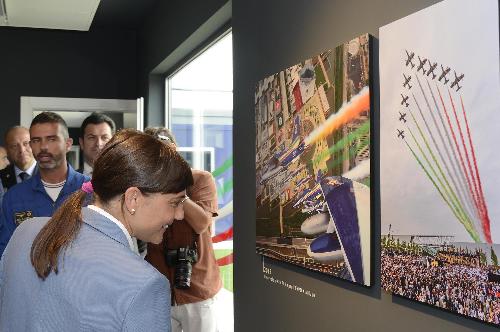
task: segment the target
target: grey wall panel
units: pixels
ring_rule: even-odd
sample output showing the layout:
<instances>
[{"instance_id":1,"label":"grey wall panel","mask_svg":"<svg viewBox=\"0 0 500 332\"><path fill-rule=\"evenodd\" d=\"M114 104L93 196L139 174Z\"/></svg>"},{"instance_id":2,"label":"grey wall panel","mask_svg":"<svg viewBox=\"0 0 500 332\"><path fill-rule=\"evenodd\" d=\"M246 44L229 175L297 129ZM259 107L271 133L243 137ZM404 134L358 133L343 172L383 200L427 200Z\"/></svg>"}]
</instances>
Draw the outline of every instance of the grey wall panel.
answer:
<instances>
[{"instance_id":1,"label":"grey wall panel","mask_svg":"<svg viewBox=\"0 0 500 332\"><path fill-rule=\"evenodd\" d=\"M136 75L137 69L136 46L136 34L132 31L110 31L98 30L90 32L81 32L54 30L10 28L0 27L0 117L0 140L3 144L3 133L8 127L19 124L20 96L103 98L136 99Z\"/></svg>"},{"instance_id":2,"label":"grey wall panel","mask_svg":"<svg viewBox=\"0 0 500 332\"><path fill-rule=\"evenodd\" d=\"M377 36L379 27L433 4L437 0L373 0L336 1L332 0L250 0L232 0L232 10L234 69L234 150L235 304L235 331L478 331L493 331L494 327L428 306L392 296L380 291L379 245L377 240L380 236L379 213L375 208L374 237L374 286L365 288L266 258L266 267L271 269L270 275L263 272L261 257L255 254L255 234L254 145L254 86L260 79L365 32ZM149 81L149 74L172 53L227 1L212 0L207 2L193 4L179 1L159 3L141 32L138 50L140 54L139 78L139 94L146 97L151 106L147 110L146 124L160 124L163 120L163 106L158 94L162 87L159 77ZM315 298L277 284L277 280L288 285L301 287L315 294ZM374 115L377 122L378 92L375 86ZM152 81L154 91L148 92ZM264 277L274 278L274 283ZM376 74L376 68L372 68L372 74ZM375 164L372 172L378 171Z\"/></svg>"},{"instance_id":3,"label":"grey wall panel","mask_svg":"<svg viewBox=\"0 0 500 332\"><path fill-rule=\"evenodd\" d=\"M155 71L152 77L153 70L179 49L183 42L190 38L194 33L222 7L226 4L229 0L210 0L193 2L187 1L175 0L173 1L158 1L139 32L138 45L139 56L138 89L139 94L145 97L145 126L155 126L162 125L164 121L164 104L157 98L159 89L163 88L164 84L159 81L162 75L173 68L162 68L162 72Z\"/></svg>"},{"instance_id":4,"label":"grey wall panel","mask_svg":"<svg viewBox=\"0 0 500 332\"><path fill-rule=\"evenodd\" d=\"M415 0L407 1L385 0L320 1L296 0L253 1L233 0L234 99L234 179L235 331L474 331L492 331L497 329L492 326L402 298L395 297L380 291L379 241L380 235L379 211L375 209L374 234L374 258L375 278L372 288L365 288L266 258L266 267L271 268L271 274L263 273L262 258L255 253L255 189L254 164L255 160L254 95L255 84L265 77L322 51L335 46L365 32L377 36L379 27L433 4L434 0ZM315 298L285 287L289 285L301 287L315 294ZM375 88L374 114L376 119L378 110L378 92ZM376 194L374 200L379 201Z\"/></svg>"},{"instance_id":5,"label":"grey wall panel","mask_svg":"<svg viewBox=\"0 0 500 332\"><path fill-rule=\"evenodd\" d=\"M174 0L172 1L157 1L151 13L146 19L139 33L139 45L140 51L141 71L150 72L161 62L167 57L220 8L228 1L226 0L211 0L191 2L190 1Z\"/></svg>"}]
</instances>

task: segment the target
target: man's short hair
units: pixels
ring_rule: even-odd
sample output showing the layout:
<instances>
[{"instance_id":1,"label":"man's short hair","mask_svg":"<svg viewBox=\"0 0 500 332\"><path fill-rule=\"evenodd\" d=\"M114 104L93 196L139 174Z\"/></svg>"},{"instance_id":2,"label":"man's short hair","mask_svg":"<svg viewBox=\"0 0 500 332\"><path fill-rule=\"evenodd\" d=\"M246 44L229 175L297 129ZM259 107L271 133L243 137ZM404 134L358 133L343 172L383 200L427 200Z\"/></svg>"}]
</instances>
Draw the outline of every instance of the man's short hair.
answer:
<instances>
[{"instance_id":1,"label":"man's short hair","mask_svg":"<svg viewBox=\"0 0 500 332\"><path fill-rule=\"evenodd\" d=\"M65 139L69 138L68 126L67 125L63 118L58 114L53 112L47 111L45 111L41 113L34 117L31 123L30 128L37 124L52 123L58 123L62 129L63 135Z\"/></svg>"},{"instance_id":2,"label":"man's short hair","mask_svg":"<svg viewBox=\"0 0 500 332\"><path fill-rule=\"evenodd\" d=\"M4 141L6 145L7 139L7 138L12 131L19 129L23 129L29 132L30 131L26 128L22 126L18 125L8 128L4 135Z\"/></svg>"},{"instance_id":3,"label":"man's short hair","mask_svg":"<svg viewBox=\"0 0 500 332\"><path fill-rule=\"evenodd\" d=\"M164 127L149 127L144 130L144 133L155 137L159 139L169 141L169 142L175 144L173 145L177 145L177 143L174 136L170 130L168 128Z\"/></svg>"},{"instance_id":4,"label":"man's short hair","mask_svg":"<svg viewBox=\"0 0 500 332\"><path fill-rule=\"evenodd\" d=\"M93 124L95 125L99 124L104 123L108 124L110 128L113 135L114 135L116 128L115 123L110 117L106 115L101 113L93 112L93 113L84 119L80 128L80 137L84 137L86 128L89 124Z\"/></svg>"}]
</instances>

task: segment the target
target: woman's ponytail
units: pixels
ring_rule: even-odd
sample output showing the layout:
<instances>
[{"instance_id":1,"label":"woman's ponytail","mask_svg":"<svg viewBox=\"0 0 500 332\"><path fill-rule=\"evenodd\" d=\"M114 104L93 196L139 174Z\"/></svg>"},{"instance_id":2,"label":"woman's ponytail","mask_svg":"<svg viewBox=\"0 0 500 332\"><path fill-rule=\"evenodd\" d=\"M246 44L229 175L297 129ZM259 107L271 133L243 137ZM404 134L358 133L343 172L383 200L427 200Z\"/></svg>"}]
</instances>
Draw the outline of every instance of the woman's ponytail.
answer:
<instances>
[{"instance_id":1,"label":"woman's ponytail","mask_svg":"<svg viewBox=\"0 0 500 332\"><path fill-rule=\"evenodd\" d=\"M76 236L80 229L82 222L81 209L87 197L88 192L83 189L72 194L59 208L48 222L42 229L36 237L32 245L30 255L32 264L35 269L38 276L44 280L53 271L58 274L58 258L62 250L70 244Z\"/></svg>"}]
</instances>

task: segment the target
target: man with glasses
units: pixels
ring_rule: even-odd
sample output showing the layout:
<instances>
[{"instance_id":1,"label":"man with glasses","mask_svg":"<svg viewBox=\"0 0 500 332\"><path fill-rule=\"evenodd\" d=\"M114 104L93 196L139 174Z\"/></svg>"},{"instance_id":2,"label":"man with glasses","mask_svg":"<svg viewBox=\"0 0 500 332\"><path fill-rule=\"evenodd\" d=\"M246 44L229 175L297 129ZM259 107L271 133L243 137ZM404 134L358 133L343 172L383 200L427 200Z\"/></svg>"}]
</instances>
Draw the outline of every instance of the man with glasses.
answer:
<instances>
[{"instance_id":1,"label":"man with glasses","mask_svg":"<svg viewBox=\"0 0 500 332\"><path fill-rule=\"evenodd\" d=\"M5 189L9 189L13 186L26 180L32 176L36 169L36 164L30 145L30 135L28 129L20 126L16 126L9 129L6 133L4 138L8 157L12 163L8 166L0 171L0 177L2 181L2 184Z\"/></svg>"}]
</instances>

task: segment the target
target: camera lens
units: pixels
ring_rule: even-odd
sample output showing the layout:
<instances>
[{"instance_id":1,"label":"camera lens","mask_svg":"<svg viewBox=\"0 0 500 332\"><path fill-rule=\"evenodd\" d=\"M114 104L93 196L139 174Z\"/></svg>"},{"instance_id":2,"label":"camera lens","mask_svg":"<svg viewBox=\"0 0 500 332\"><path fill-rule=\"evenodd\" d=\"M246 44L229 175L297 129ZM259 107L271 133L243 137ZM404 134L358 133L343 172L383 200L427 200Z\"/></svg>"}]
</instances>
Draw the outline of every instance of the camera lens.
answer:
<instances>
[{"instance_id":1,"label":"camera lens","mask_svg":"<svg viewBox=\"0 0 500 332\"><path fill-rule=\"evenodd\" d=\"M190 287L190 278L191 280L192 267L190 262L185 260L183 261L178 261L176 266L175 269L175 280L174 284L176 288L181 289L186 289Z\"/></svg>"}]
</instances>

